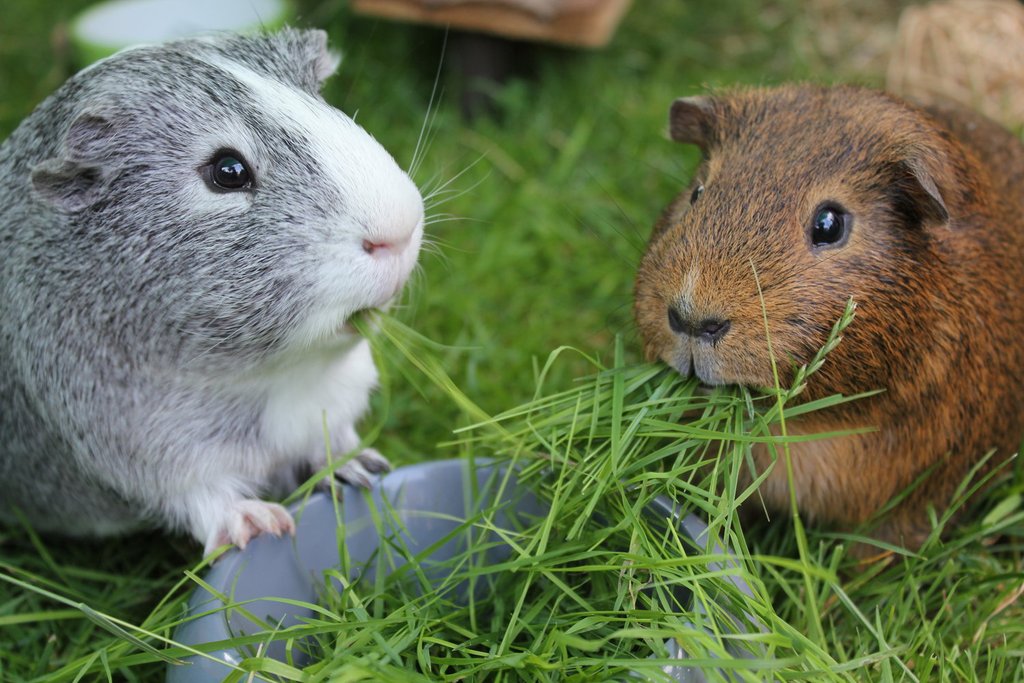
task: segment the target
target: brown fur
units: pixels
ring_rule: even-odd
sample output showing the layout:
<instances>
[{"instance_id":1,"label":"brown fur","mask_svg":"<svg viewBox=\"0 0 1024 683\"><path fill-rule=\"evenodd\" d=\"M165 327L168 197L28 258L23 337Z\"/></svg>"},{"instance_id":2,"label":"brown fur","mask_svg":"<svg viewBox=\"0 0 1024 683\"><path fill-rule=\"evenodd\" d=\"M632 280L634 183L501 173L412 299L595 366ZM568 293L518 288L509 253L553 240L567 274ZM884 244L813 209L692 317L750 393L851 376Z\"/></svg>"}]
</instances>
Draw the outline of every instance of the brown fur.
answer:
<instances>
[{"instance_id":1,"label":"brown fur","mask_svg":"<svg viewBox=\"0 0 1024 683\"><path fill-rule=\"evenodd\" d=\"M879 395L817 413L788 425L790 433L812 433L867 426L879 428L875 433L795 444L792 449L798 507L807 518L847 530L867 520L929 468L935 469L874 531L877 538L917 548L929 532L928 504L944 509L970 469L993 448L998 462L1015 453L1024 432L1024 145L1007 131L974 113L950 107L920 110L885 94L855 87L792 86L738 91L674 104L669 130L676 140L700 145L706 156L695 177L706 189L691 208L691 186L673 201L658 222L636 279L636 316L649 358L660 358L684 372L695 371L707 384L773 385L755 269L760 280L774 354L785 379L820 348L850 296L858 303L857 315L840 344L810 381L804 399L884 389ZM813 212L826 199L842 205L854 217L846 244L813 248L808 235ZM667 308L683 300L692 319L729 319L729 331L713 345L686 341L669 327ZM777 466L760 490L769 507L785 510L790 502L785 468ZM766 469L772 458L765 449L754 453L756 466Z\"/></svg>"}]
</instances>

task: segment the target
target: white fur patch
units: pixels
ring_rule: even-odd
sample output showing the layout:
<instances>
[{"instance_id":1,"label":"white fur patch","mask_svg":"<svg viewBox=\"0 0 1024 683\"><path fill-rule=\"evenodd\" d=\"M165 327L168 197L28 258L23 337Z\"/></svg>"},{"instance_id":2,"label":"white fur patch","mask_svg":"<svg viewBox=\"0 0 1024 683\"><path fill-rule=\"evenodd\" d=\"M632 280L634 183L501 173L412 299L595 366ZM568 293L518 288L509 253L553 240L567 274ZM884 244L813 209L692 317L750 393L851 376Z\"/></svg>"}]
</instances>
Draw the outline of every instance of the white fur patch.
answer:
<instances>
[{"instance_id":1,"label":"white fur patch","mask_svg":"<svg viewBox=\"0 0 1024 683\"><path fill-rule=\"evenodd\" d=\"M700 277L700 267L694 266L685 273L679 295L679 301L686 303L686 307L692 309L694 292L696 291L696 285Z\"/></svg>"},{"instance_id":2,"label":"white fur patch","mask_svg":"<svg viewBox=\"0 0 1024 683\"><path fill-rule=\"evenodd\" d=\"M367 341L361 339L351 350L340 355L336 350L311 350L295 363L277 369L263 378L267 388L267 401L262 420L262 430L266 446L282 453L302 453L310 456L325 451L326 437L330 437L335 448L351 449L356 445L348 443L353 425L359 420L368 407L369 394L376 384L378 376ZM325 420L329 433L325 434Z\"/></svg>"}]
</instances>

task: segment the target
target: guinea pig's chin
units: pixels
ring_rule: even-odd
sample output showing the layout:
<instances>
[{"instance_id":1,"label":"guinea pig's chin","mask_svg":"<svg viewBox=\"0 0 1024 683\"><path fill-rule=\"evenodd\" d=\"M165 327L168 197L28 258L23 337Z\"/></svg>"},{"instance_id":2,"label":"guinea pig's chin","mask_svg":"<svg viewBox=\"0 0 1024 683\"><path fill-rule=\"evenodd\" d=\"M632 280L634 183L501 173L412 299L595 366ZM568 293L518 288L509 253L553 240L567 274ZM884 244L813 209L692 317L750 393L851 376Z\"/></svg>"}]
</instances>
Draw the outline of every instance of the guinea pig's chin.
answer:
<instances>
[{"instance_id":1,"label":"guinea pig's chin","mask_svg":"<svg viewBox=\"0 0 1024 683\"><path fill-rule=\"evenodd\" d=\"M373 325L372 318L363 315L375 307L366 306L351 311L327 310L311 315L303 322L291 330L285 347L289 353L298 351L314 349L345 348L360 340L362 336L353 322L362 316L367 325Z\"/></svg>"}]
</instances>

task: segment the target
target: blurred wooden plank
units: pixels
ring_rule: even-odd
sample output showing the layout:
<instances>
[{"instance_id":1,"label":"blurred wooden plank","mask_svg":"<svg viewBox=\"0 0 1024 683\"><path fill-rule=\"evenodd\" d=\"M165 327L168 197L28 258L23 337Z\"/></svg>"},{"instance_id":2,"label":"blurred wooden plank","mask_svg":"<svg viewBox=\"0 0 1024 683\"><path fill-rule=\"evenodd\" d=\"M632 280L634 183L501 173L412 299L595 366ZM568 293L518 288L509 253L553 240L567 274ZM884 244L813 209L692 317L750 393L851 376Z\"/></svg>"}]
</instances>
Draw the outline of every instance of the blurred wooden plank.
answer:
<instances>
[{"instance_id":1,"label":"blurred wooden plank","mask_svg":"<svg viewBox=\"0 0 1024 683\"><path fill-rule=\"evenodd\" d=\"M509 38L557 43L585 47L602 47L610 41L632 0L601 0L589 4L569 3L568 8L545 21L535 13L501 2L469 1L464 3L440 5L423 0L352 0L352 9L358 13L405 21L435 25L494 34Z\"/></svg>"}]
</instances>

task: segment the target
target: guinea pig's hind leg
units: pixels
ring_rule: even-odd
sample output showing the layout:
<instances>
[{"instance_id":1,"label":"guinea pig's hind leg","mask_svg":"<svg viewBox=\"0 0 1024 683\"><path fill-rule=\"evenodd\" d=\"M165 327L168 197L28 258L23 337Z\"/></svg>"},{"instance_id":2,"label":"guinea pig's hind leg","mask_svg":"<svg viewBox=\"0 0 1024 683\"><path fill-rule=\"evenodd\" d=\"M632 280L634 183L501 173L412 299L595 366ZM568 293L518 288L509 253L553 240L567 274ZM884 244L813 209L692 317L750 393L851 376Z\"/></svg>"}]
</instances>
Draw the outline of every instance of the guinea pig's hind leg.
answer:
<instances>
[{"instance_id":1,"label":"guinea pig's hind leg","mask_svg":"<svg viewBox=\"0 0 1024 683\"><path fill-rule=\"evenodd\" d=\"M347 483L354 484L368 488L372 484L373 475L385 473L390 470L390 462L375 449L366 448L337 468L334 474L338 479Z\"/></svg>"},{"instance_id":2,"label":"guinea pig's hind leg","mask_svg":"<svg viewBox=\"0 0 1024 683\"><path fill-rule=\"evenodd\" d=\"M335 436L335 445L332 451L337 454L343 454L344 463L335 468L334 474L337 479L346 483L369 488L373 482L374 476L387 472L391 469L389 461L374 448L364 448L354 455L349 455L359 447L360 441L358 435L353 427L347 427ZM322 468L327 465L322 458L318 466Z\"/></svg>"}]
</instances>

